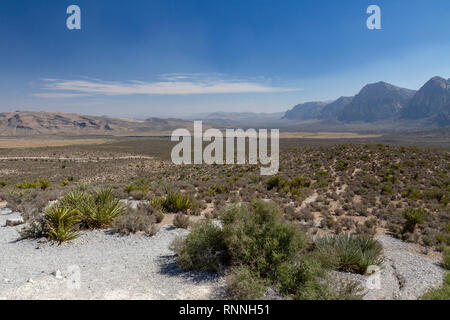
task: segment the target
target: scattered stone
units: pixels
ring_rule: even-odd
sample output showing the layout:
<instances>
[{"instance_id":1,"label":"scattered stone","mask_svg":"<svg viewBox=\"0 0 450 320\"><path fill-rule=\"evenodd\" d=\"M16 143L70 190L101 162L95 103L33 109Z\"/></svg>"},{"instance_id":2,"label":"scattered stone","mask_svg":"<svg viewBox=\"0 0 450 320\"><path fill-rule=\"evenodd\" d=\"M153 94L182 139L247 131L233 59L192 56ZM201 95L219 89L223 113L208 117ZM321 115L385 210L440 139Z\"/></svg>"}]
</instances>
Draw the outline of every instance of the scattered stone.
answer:
<instances>
[{"instance_id":1,"label":"scattered stone","mask_svg":"<svg viewBox=\"0 0 450 320\"><path fill-rule=\"evenodd\" d=\"M14 227L15 226L23 224L24 222L23 218L19 217L15 217L17 218L8 218L6 221L6 226Z\"/></svg>"},{"instance_id":2,"label":"scattered stone","mask_svg":"<svg viewBox=\"0 0 450 320\"><path fill-rule=\"evenodd\" d=\"M57 270L51 274L54 275L56 279L63 279L63 278L62 274L60 270Z\"/></svg>"},{"instance_id":3,"label":"scattered stone","mask_svg":"<svg viewBox=\"0 0 450 320\"><path fill-rule=\"evenodd\" d=\"M36 242L43 244L41 243L47 243L48 241L48 239L44 237L43 237L41 238Z\"/></svg>"},{"instance_id":4,"label":"scattered stone","mask_svg":"<svg viewBox=\"0 0 450 320\"><path fill-rule=\"evenodd\" d=\"M10 283L10 279L5 278L3 281L3 282L7 284Z\"/></svg>"},{"instance_id":5,"label":"scattered stone","mask_svg":"<svg viewBox=\"0 0 450 320\"><path fill-rule=\"evenodd\" d=\"M30 277L27 281L27 283L33 284L34 282L35 281L31 278Z\"/></svg>"}]
</instances>

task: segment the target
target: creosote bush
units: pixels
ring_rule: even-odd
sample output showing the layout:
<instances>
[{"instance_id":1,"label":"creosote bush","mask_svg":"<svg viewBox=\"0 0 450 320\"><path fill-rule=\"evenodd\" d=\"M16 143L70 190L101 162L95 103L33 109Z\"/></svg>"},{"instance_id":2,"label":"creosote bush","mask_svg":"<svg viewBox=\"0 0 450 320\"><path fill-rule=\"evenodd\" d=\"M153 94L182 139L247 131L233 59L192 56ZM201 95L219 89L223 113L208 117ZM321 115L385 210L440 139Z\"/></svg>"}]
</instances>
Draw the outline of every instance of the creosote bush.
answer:
<instances>
[{"instance_id":1,"label":"creosote bush","mask_svg":"<svg viewBox=\"0 0 450 320\"><path fill-rule=\"evenodd\" d=\"M178 255L178 263L184 269L195 269L213 271L219 270L227 266L231 268L227 278L228 287L231 294L235 297L241 299L257 299L262 298L267 286L275 286L284 294L296 299L341 299L345 298L354 299L360 298L361 287L355 285L345 286L345 290L327 284L325 276L327 269L314 254L314 247L308 241L306 236L297 225L288 222L284 219L278 206L272 202L257 201L252 201L251 206L240 204L231 205L224 210L221 215L222 228L209 221L204 221L194 225L191 232L187 237L175 239L172 247Z\"/></svg>"},{"instance_id":2,"label":"creosote bush","mask_svg":"<svg viewBox=\"0 0 450 320\"><path fill-rule=\"evenodd\" d=\"M188 270L196 269L206 271L218 271L225 265L228 259L228 256L223 236L221 229L210 221L202 221L193 226L190 234L185 238L181 237L176 239L172 244L172 248L178 255L178 262L181 268Z\"/></svg>"}]
</instances>

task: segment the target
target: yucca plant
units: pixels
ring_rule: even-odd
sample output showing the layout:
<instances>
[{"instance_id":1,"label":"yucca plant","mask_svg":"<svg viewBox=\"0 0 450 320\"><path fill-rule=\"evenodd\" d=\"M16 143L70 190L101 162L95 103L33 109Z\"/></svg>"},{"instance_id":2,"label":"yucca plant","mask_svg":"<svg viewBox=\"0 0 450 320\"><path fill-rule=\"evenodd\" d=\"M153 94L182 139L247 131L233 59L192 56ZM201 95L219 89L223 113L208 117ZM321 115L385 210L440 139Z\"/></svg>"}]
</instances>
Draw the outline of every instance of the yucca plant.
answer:
<instances>
[{"instance_id":1,"label":"yucca plant","mask_svg":"<svg viewBox=\"0 0 450 320\"><path fill-rule=\"evenodd\" d=\"M82 191L72 191L66 194L65 194L61 200L61 204L67 208L76 209L80 212L80 209L84 207L89 200L89 195L86 193Z\"/></svg>"},{"instance_id":2,"label":"yucca plant","mask_svg":"<svg viewBox=\"0 0 450 320\"><path fill-rule=\"evenodd\" d=\"M175 192L171 192L165 197L157 197L152 199L151 203L152 207L153 207L167 213L169 212L172 213L184 212L186 213L195 211L197 208L197 203L192 199L185 195L181 193Z\"/></svg>"},{"instance_id":3,"label":"yucca plant","mask_svg":"<svg viewBox=\"0 0 450 320\"><path fill-rule=\"evenodd\" d=\"M106 228L119 216L124 213L125 209L118 199L114 195L111 188L106 188L95 191L94 195L87 197L85 202L80 205L79 209L84 225L91 229L102 228Z\"/></svg>"},{"instance_id":4,"label":"yucca plant","mask_svg":"<svg viewBox=\"0 0 450 320\"><path fill-rule=\"evenodd\" d=\"M368 238L360 236L345 234L341 234L339 235L327 236L315 241L318 248L317 255L323 264L334 269L347 272L365 273L370 265L381 265L382 261L382 246L378 241Z\"/></svg>"},{"instance_id":5,"label":"yucca plant","mask_svg":"<svg viewBox=\"0 0 450 320\"><path fill-rule=\"evenodd\" d=\"M43 190L45 190L51 186L50 182L46 179L42 179L41 181L40 179L40 188Z\"/></svg>"},{"instance_id":6,"label":"yucca plant","mask_svg":"<svg viewBox=\"0 0 450 320\"><path fill-rule=\"evenodd\" d=\"M55 241L61 242L68 241L74 239L79 236L78 227L80 221L80 217L78 213L75 209L71 209L61 206L57 206L49 208L45 213L44 219L49 228L48 235L49 238Z\"/></svg>"},{"instance_id":7,"label":"yucca plant","mask_svg":"<svg viewBox=\"0 0 450 320\"><path fill-rule=\"evenodd\" d=\"M166 201L165 207L168 212L187 212L196 209L196 203L191 198L181 193L173 192L168 194Z\"/></svg>"}]
</instances>

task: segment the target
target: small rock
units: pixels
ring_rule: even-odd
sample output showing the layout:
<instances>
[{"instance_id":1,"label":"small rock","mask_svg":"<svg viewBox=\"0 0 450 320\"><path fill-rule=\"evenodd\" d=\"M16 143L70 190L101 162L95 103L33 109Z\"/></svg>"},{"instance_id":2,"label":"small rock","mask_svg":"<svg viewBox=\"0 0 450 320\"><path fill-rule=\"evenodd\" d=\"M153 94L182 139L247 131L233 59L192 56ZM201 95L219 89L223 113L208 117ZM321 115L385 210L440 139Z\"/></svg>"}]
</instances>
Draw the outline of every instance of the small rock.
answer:
<instances>
[{"instance_id":1,"label":"small rock","mask_svg":"<svg viewBox=\"0 0 450 320\"><path fill-rule=\"evenodd\" d=\"M41 243L47 243L48 241L48 239L44 237L42 238L41 238L36 242Z\"/></svg>"},{"instance_id":2,"label":"small rock","mask_svg":"<svg viewBox=\"0 0 450 320\"><path fill-rule=\"evenodd\" d=\"M33 284L34 282L35 281L31 278L27 280L27 283L29 283Z\"/></svg>"},{"instance_id":3,"label":"small rock","mask_svg":"<svg viewBox=\"0 0 450 320\"><path fill-rule=\"evenodd\" d=\"M15 218L10 218L6 220L6 226L14 227L15 226L23 224L24 222L23 218L19 217Z\"/></svg>"},{"instance_id":4,"label":"small rock","mask_svg":"<svg viewBox=\"0 0 450 320\"><path fill-rule=\"evenodd\" d=\"M3 282L7 284L8 283L10 283L10 279L5 278L3 281Z\"/></svg>"},{"instance_id":5,"label":"small rock","mask_svg":"<svg viewBox=\"0 0 450 320\"><path fill-rule=\"evenodd\" d=\"M57 270L51 274L54 275L56 279L63 279L63 278L62 274L60 270Z\"/></svg>"}]
</instances>

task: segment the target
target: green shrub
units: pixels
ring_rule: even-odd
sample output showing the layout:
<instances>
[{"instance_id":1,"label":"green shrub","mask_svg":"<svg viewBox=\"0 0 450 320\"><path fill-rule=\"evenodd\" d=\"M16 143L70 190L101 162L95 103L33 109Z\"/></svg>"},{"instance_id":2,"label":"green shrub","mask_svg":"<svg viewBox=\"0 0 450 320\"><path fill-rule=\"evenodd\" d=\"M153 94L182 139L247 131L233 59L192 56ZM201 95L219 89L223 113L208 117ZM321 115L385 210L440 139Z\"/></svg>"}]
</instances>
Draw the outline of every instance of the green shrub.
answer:
<instances>
[{"instance_id":1,"label":"green shrub","mask_svg":"<svg viewBox=\"0 0 450 320\"><path fill-rule=\"evenodd\" d=\"M232 206L225 210L222 216L224 239L233 264L244 264L248 266L263 277L273 277L279 265L285 261L293 259L306 244L306 237L296 225L286 223L279 208L276 204L271 202L253 201L251 209L249 209L245 206Z\"/></svg>"},{"instance_id":2,"label":"green shrub","mask_svg":"<svg viewBox=\"0 0 450 320\"><path fill-rule=\"evenodd\" d=\"M186 270L190 270L194 269L206 271L218 271L225 265L228 259L226 248L221 229L210 221L202 221L192 227L190 234L185 238L177 238L173 243L172 248L178 255L178 262L181 268Z\"/></svg>"},{"instance_id":3,"label":"green shrub","mask_svg":"<svg viewBox=\"0 0 450 320\"><path fill-rule=\"evenodd\" d=\"M45 190L51 186L50 182L46 179L42 179L41 181L40 179L39 185L40 183L40 188L43 190Z\"/></svg>"},{"instance_id":4,"label":"green shrub","mask_svg":"<svg viewBox=\"0 0 450 320\"><path fill-rule=\"evenodd\" d=\"M40 185L39 180L36 180L32 182L26 181L24 181L21 183L16 184L16 187L20 189L29 189L36 188Z\"/></svg>"},{"instance_id":5,"label":"green shrub","mask_svg":"<svg viewBox=\"0 0 450 320\"><path fill-rule=\"evenodd\" d=\"M49 229L48 234L49 238L55 241L62 242L71 240L79 236L78 229L78 225L80 221L80 218L77 211L73 209L69 209L64 207L59 206L55 206L48 209L45 213L44 219L47 224Z\"/></svg>"},{"instance_id":6,"label":"green shrub","mask_svg":"<svg viewBox=\"0 0 450 320\"><path fill-rule=\"evenodd\" d=\"M227 278L227 286L230 293L233 297L239 300L255 300L262 299L265 293L267 286L264 280L245 266L232 267L230 274L229 274Z\"/></svg>"},{"instance_id":7,"label":"green shrub","mask_svg":"<svg viewBox=\"0 0 450 320\"><path fill-rule=\"evenodd\" d=\"M450 270L450 247L445 247L443 251L443 257L442 266L448 270Z\"/></svg>"},{"instance_id":8,"label":"green shrub","mask_svg":"<svg viewBox=\"0 0 450 320\"><path fill-rule=\"evenodd\" d=\"M126 186L125 191L130 194L133 191L140 191L145 193L149 191L149 186L147 182L144 180L142 179L136 182L131 182Z\"/></svg>"},{"instance_id":9,"label":"green shrub","mask_svg":"<svg viewBox=\"0 0 450 320\"><path fill-rule=\"evenodd\" d=\"M317 248L316 257L321 261L323 265L329 268L341 271L350 272L354 272L364 274L370 265L381 265L382 261L382 245L377 241L366 237L345 234L326 236L316 241Z\"/></svg>"},{"instance_id":10,"label":"green shrub","mask_svg":"<svg viewBox=\"0 0 450 320\"><path fill-rule=\"evenodd\" d=\"M426 213L423 209L419 208L406 208L402 213L402 214L406 221L404 226L403 233L412 233L414 232L417 225L423 223L425 219L425 215Z\"/></svg>"},{"instance_id":11,"label":"green shrub","mask_svg":"<svg viewBox=\"0 0 450 320\"><path fill-rule=\"evenodd\" d=\"M277 174L269 178L267 182L267 189L269 190L282 187L285 183L285 181L281 176Z\"/></svg>"},{"instance_id":12,"label":"green shrub","mask_svg":"<svg viewBox=\"0 0 450 320\"><path fill-rule=\"evenodd\" d=\"M351 283L346 283L339 287L330 286L326 277L326 269L313 253L314 246L309 246L306 237L297 225L286 223L278 206L273 202L252 201L251 207L239 204L227 207L221 214L222 229L216 226L210 221L204 221L194 226L190 234L185 238L178 238L172 243L172 248L178 255L178 263L184 269L197 269L211 271L218 270L225 266L231 266L230 274L227 278L228 287L231 294L238 299L261 299L268 285L275 286L284 294L296 299L360 299L359 287ZM368 251L375 249L365 242L361 241L360 247L366 256Z\"/></svg>"}]
</instances>

